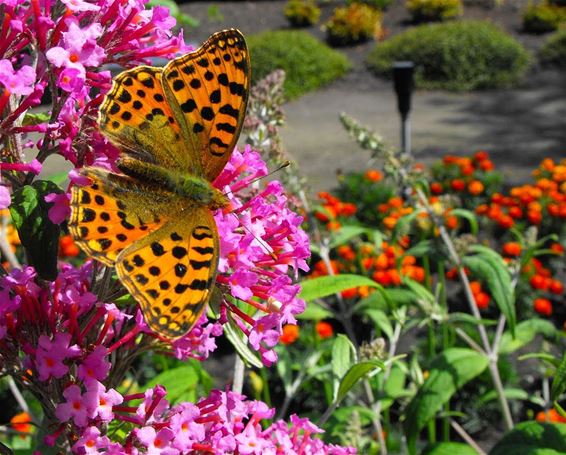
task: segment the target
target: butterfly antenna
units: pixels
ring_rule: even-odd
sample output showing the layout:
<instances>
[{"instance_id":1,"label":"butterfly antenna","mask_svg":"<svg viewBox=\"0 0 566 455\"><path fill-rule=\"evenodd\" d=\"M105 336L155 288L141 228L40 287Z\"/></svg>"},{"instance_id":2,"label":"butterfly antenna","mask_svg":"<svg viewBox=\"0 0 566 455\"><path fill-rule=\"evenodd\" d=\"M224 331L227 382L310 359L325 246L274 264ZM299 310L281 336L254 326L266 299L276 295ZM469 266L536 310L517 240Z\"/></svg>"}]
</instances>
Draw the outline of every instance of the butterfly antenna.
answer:
<instances>
[{"instance_id":1,"label":"butterfly antenna","mask_svg":"<svg viewBox=\"0 0 566 455\"><path fill-rule=\"evenodd\" d=\"M267 174L263 176L258 177L254 179L248 183L248 186L253 184L274 174L291 165L292 163L291 161L287 160L285 160L285 161L278 166L278 167ZM227 193L226 192L222 194L224 194L226 197Z\"/></svg>"},{"instance_id":2,"label":"butterfly antenna","mask_svg":"<svg viewBox=\"0 0 566 455\"><path fill-rule=\"evenodd\" d=\"M270 250L269 245L265 241L254 234L247 226L243 225L242 226L243 228L256 239L261 246L265 251L268 255L269 254L272 259L277 260L277 257L274 252ZM241 220L238 217L235 213L231 212L232 215L239 221Z\"/></svg>"}]
</instances>

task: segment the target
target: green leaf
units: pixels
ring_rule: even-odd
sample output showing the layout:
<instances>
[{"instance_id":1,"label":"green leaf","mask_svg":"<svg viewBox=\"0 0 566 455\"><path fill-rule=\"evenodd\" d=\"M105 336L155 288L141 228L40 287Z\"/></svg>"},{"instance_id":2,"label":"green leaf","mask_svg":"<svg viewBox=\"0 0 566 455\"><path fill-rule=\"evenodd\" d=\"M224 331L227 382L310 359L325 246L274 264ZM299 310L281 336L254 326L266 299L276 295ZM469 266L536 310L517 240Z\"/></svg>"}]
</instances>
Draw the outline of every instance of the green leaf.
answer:
<instances>
[{"instance_id":1,"label":"green leaf","mask_svg":"<svg viewBox=\"0 0 566 455\"><path fill-rule=\"evenodd\" d=\"M529 400L529 394L522 389L514 388L504 388L504 396L509 400ZM498 399L497 391L493 390L490 390L479 398L479 403L486 403Z\"/></svg>"},{"instance_id":2,"label":"green leaf","mask_svg":"<svg viewBox=\"0 0 566 455\"><path fill-rule=\"evenodd\" d=\"M248 366L253 366L257 368L262 368L263 366L262 362L252 350L248 346L239 328L235 327L235 323L230 318L228 324L224 324L223 328L226 336L235 349L238 354L246 364Z\"/></svg>"},{"instance_id":3,"label":"green leaf","mask_svg":"<svg viewBox=\"0 0 566 455\"><path fill-rule=\"evenodd\" d=\"M497 324L497 321L489 319L478 319L467 313L455 312L449 314L448 318L448 322L455 323L467 323L471 324L475 326L479 324L489 326L493 326Z\"/></svg>"},{"instance_id":4,"label":"green leaf","mask_svg":"<svg viewBox=\"0 0 566 455\"><path fill-rule=\"evenodd\" d=\"M49 112L40 112L36 113L26 112L22 122L22 126L27 126L36 125L44 123L49 122L51 115Z\"/></svg>"},{"instance_id":5,"label":"green leaf","mask_svg":"<svg viewBox=\"0 0 566 455\"><path fill-rule=\"evenodd\" d=\"M433 245L431 240L422 240L404 252L403 257L408 256L421 257L430 255L432 246Z\"/></svg>"},{"instance_id":6,"label":"green leaf","mask_svg":"<svg viewBox=\"0 0 566 455\"><path fill-rule=\"evenodd\" d=\"M566 352L565 352L559 365L557 368L552 384L551 393L551 397L554 401L562 394L566 391Z\"/></svg>"},{"instance_id":7,"label":"green leaf","mask_svg":"<svg viewBox=\"0 0 566 455\"><path fill-rule=\"evenodd\" d=\"M342 227L332 235L329 247L332 249L345 244L347 242L353 238L361 236L363 234L370 234L374 232L373 230L366 227L360 226L350 225L342 226Z\"/></svg>"},{"instance_id":8,"label":"green leaf","mask_svg":"<svg viewBox=\"0 0 566 455\"><path fill-rule=\"evenodd\" d=\"M319 321L324 319L333 318L334 314L320 305L316 303L311 301L312 302L307 302L306 307L304 312L296 316L297 319L302 320L306 320Z\"/></svg>"},{"instance_id":9,"label":"green leaf","mask_svg":"<svg viewBox=\"0 0 566 455\"><path fill-rule=\"evenodd\" d=\"M512 334L515 335L516 318L514 292L509 271L503 259L496 253L488 248L482 247L480 250L476 244L473 248L482 252L472 256L465 256L462 260L463 264L470 269L473 275L479 277L487 286L500 311L504 314Z\"/></svg>"},{"instance_id":10,"label":"green leaf","mask_svg":"<svg viewBox=\"0 0 566 455\"><path fill-rule=\"evenodd\" d=\"M355 348L349 339L344 334L339 334L334 341L332 349L331 365L333 374L334 395L336 398L336 395L340 381L351 366L356 361L355 356Z\"/></svg>"},{"instance_id":11,"label":"green leaf","mask_svg":"<svg viewBox=\"0 0 566 455\"><path fill-rule=\"evenodd\" d=\"M437 356L432 362L428 376L407 407L405 413L406 418L404 427L410 446L414 448L416 439L420 431L450 399L455 392L472 379L482 373L489 366L487 357L470 349L460 348L449 348Z\"/></svg>"},{"instance_id":12,"label":"green leaf","mask_svg":"<svg viewBox=\"0 0 566 455\"><path fill-rule=\"evenodd\" d=\"M331 276L324 276L302 281L301 286L302 288L299 297L308 302L318 298L321 298L338 293L345 290L361 286L367 286L377 288L381 286L378 283L364 276L351 274L342 274Z\"/></svg>"},{"instance_id":13,"label":"green leaf","mask_svg":"<svg viewBox=\"0 0 566 455\"><path fill-rule=\"evenodd\" d=\"M57 276L57 265L58 243L60 231L60 226L52 223L48 216L48 212L52 205L44 200L45 196L51 193L62 193L61 189L51 181L36 180L31 184L18 189L13 193L10 209L11 216L22 243L26 250L30 265L34 266L39 276L43 279L53 281Z\"/></svg>"},{"instance_id":14,"label":"green leaf","mask_svg":"<svg viewBox=\"0 0 566 455\"><path fill-rule=\"evenodd\" d=\"M336 402L340 402L357 382L369 373L377 369L385 370L385 366L383 362L378 360L369 360L367 361L359 362L351 367L345 374L340 382L336 398Z\"/></svg>"},{"instance_id":15,"label":"green leaf","mask_svg":"<svg viewBox=\"0 0 566 455\"><path fill-rule=\"evenodd\" d=\"M421 455L478 455L478 452L470 446L466 444L462 443L450 442L440 442L442 443L429 444L421 453Z\"/></svg>"},{"instance_id":16,"label":"green leaf","mask_svg":"<svg viewBox=\"0 0 566 455\"><path fill-rule=\"evenodd\" d=\"M450 215L453 215L465 219L469 222L471 234L476 235L478 231L478 224L477 219L474 213L465 209L457 208L450 211Z\"/></svg>"},{"instance_id":17,"label":"green leaf","mask_svg":"<svg viewBox=\"0 0 566 455\"><path fill-rule=\"evenodd\" d=\"M520 322L517 326L515 339L507 330L503 335L500 343L499 352L503 354L508 354L517 350L531 342L538 333L550 338L556 334L556 328L551 322L541 319L531 319Z\"/></svg>"},{"instance_id":18,"label":"green leaf","mask_svg":"<svg viewBox=\"0 0 566 455\"><path fill-rule=\"evenodd\" d=\"M161 373L148 382L147 387L150 388L154 387L159 384L163 386L167 389L167 399L174 405L182 397L188 397L188 401L196 401L197 397L196 390L199 383L199 375L192 366L184 366L179 367L168 370Z\"/></svg>"},{"instance_id":19,"label":"green leaf","mask_svg":"<svg viewBox=\"0 0 566 455\"><path fill-rule=\"evenodd\" d=\"M363 313L369 318L373 321L377 328L384 332L387 338L391 339L393 333L393 329L389 318L386 313L380 310L376 309L366 309Z\"/></svg>"},{"instance_id":20,"label":"green leaf","mask_svg":"<svg viewBox=\"0 0 566 455\"><path fill-rule=\"evenodd\" d=\"M557 455L566 453L566 424L539 423L532 421L518 423L514 429L507 433L492 449L488 455Z\"/></svg>"}]
</instances>

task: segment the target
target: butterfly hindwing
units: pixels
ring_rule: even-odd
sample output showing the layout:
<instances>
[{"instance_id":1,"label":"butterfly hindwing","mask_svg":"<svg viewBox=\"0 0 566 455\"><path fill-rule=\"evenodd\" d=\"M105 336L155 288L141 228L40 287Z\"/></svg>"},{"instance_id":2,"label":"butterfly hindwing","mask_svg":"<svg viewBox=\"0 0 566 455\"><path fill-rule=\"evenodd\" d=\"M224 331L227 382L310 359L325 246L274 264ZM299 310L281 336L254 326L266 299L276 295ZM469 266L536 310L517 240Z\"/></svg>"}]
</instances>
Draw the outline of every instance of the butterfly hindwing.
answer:
<instances>
[{"instance_id":1,"label":"butterfly hindwing","mask_svg":"<svg viewBox=\"0 0 566 455\"><path fill-rule=\"evenodd\" d=\"M135 299L140 303L146 322L152 330L171 339L179 338L190 330L202 313L209 299L217 270L219 245L216 225L211 211L207 208L194 208L180 221L171 221L146 237L137 241L118 256L116 263L118 276Z\"/></svg>"},{"instance_id":2,"label":"butterfly hindwing","mask_svg":"<svg viewBox=\"0 0 566 455\"><path fill-rule=\"evenodd\" d=\"M249 53L243 36L238 30L232 29L215 33L198 50L173 60L164 67L162 76L164 91L175 115L178 119L189 147L196 152L202 162L203 176L212 181L217 177L229 159L241 130L247 104L250 81L250 68Z\"/></svg>"},{"instance_id":3,"label":"butterfly hindwing","mask_svg":"<svg viewBox=\"0 0 566 455\"><path fill-rule=\"evenodd\" d=\"M173 200L170 194L146 187L128 177L112 173L103 169L86 167L80 172L91 181L90 186L73 186L71 192L71 213L69 228L77 244L90 256L109 266L113 266L118 254L133 242L153 231L164 223L163 215L170 210Z\"/></svg>"},{"instance_id":4,"label":"butterfly hindwing","mask_svg":"<svg viewBox=\"0 0 566 455\"><path fill-rule=\"evenodd\" d=\"M160 165L172 169L191 169L200 172L200 161L194 153L189 153L181 135L181 128L166 98L161 82L162 69L146 66L141 66L121 73L114 79L112 89L106 96L100 108L98 121L101 131L127 154L144 161Z\"/></svg>"}]
</instances>

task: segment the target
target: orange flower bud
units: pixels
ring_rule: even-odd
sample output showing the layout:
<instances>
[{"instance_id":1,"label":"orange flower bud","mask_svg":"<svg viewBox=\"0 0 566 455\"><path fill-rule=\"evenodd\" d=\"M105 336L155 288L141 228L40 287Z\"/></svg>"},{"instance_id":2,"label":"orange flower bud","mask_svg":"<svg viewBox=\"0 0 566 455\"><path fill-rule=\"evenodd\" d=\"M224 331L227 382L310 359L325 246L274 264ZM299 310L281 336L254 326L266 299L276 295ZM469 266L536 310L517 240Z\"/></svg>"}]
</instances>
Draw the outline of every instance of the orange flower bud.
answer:
<instances>
[{"instance_id":1,"label":"orange flower bud","mask_svg":"<svg viewBox=\"0 0 566 455\"><path fill-rule=\"evenodd\" d=\"M330 323L323 321L319 321L316 325L316 329L318 336L322 339L324 339L332 337L334 333L332 325Z\"/></svg>"},{"instance_id":2,"label":"orange flower bud","mask_svg":"<svg viewBox=\"0 0 566 455\"><path fill-rule=\"evenodd\" d=\"M285 324L282 329L283 333L280 337L280 340L283 344L288 345L294 343L299 337L299 328L297 325Z\"/></svg>"},{"instance_id":3,"label":"orange flower bud","mask_svg":"<svg viewBox=\"0 0 566 455\"><path fill-rule=\"evenodd\" d=\"M534 300L533 305L535 311L540 314L546 316L550 316L552 313L553 308L551 303L548 299L544 298L538 298Z\"/></svg>"}]
</instances>

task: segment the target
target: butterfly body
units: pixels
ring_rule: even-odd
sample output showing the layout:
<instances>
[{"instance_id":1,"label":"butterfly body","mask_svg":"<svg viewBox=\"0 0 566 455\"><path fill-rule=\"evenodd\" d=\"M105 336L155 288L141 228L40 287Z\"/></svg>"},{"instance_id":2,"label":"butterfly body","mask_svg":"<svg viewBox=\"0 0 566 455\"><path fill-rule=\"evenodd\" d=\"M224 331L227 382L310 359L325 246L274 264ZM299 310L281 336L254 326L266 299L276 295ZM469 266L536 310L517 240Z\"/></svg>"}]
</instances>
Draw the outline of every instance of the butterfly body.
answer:
<instances>
[{"instance_id":1,"label":"butterfly body","mask_svg":"<svg viewBox=\"0 0 566 455\"><path fill-rule=\"evenodd\" d=\"M142 182L149 183L164 189L186 200L186 203L193 205L204 206L214 210L225 207L229 204L228 200L218 189L214 188L208 180L188 173L184 173L151 163L147 163L133 158L123 158L117 161L118 168L125 174Z\"/></svg>"},{"instance_id":2,"label":"butterfly body","mask_svg":"<svg viewBox=\"0 0 566 455\"><path fill-rule=\"evenodd\" d=\"M167 338L176 339L187 333L199 319L210 297L216 276L219 256L219 237L212 211L228 206L228 199L211 184L222 170L230 157L242 126L249 91L250 73L249 54L243 37L239 31L233 29L216 33L197 50L171 61L163 68L141 66L123 72L114 79L113 86L100 107L99 128L122 152L116 164L121 174L94 167L85 167L80 172L90 180L90 186L72 188L69 228L77 244L90 256L108 266L115 267L121 281L140 305L146 322L152 330Z\"/></svg>"}]
</instances>

